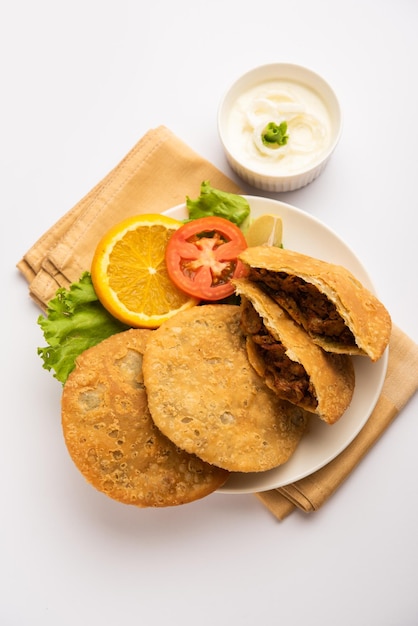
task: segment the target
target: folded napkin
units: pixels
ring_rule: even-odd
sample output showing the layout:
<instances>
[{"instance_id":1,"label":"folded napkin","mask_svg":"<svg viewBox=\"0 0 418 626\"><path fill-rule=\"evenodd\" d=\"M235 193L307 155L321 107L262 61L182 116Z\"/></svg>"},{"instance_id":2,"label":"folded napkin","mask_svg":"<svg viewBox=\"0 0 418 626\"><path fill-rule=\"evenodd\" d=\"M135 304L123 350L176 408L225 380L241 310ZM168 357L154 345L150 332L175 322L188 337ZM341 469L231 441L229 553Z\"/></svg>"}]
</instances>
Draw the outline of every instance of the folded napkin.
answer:
<instances>
[{"instance_id":1,"label":"folded napkin","mask_svg":"<svg viewBox=\"0 0 418 626\"><path fill-rule=\"evenodd\" d=\"M132 149L121 162L78 203L61 218L34 244L16 265L28 281L30 295L44 311L58 288L79 280L81 273L89 268L96 245L104 233L117 222L135 214L160 212L185 201L186 196L197 197L200 193L200 184L207 179L212 186L235 193L241 193L236 184L206 160L192 150L163 125L148 132ZM418 377L418 346L399 329L394 327L390 344L388 371L381 396L370 418L360 433L348 448L324 468L304 479L276 490L256 494L257 498L281 521L297 507L305 511L315 511L326 501L356 466L389 425L409 399L417 391Z\"/></svg>"}]
</instances>

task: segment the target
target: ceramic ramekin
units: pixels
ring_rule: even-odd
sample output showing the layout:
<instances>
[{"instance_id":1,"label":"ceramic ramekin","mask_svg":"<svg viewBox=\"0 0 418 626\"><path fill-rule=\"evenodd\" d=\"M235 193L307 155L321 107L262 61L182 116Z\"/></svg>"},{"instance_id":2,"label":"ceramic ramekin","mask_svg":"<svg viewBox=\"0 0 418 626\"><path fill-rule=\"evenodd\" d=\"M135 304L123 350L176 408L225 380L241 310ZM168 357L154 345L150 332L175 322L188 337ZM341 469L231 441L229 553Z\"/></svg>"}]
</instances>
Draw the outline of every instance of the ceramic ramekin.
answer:
<instances>
[{"instance_id":1,"label":"ceramic ramekin","mask_svg":"<svg viewBox=\"0 0 418 626\"><path fill-rule=\"evenodd\" d=\"M273 63L254 68L237 79L227 91L221 101L218 111L218 132L228 161L233 170L245 181L256 188L276 192L285 192L295 190L309 184L321 174L329 160L340 138L342 127L342 115L340 106L337 96L329 84L323 78L313 71L303 66L286 63ZM231 113L239 98L258 86L272 81L284 81L299 85L313 93L315 97L320 99L328 115L327 123L328 133L326 148L311 162L291 171L287 171L282 167L277 167L277 171L266 171L262 163L249 163L247 158L234 139L231 129Z\"/></svg>"}]
</instances>

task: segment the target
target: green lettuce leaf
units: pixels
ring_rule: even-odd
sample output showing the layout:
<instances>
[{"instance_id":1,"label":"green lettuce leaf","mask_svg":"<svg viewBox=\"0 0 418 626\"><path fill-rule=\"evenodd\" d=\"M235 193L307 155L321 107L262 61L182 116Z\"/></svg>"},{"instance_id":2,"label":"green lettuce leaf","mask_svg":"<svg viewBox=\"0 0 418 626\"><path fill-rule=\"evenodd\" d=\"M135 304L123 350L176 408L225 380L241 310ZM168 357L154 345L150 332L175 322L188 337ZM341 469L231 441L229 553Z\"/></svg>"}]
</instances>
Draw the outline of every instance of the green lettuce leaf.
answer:
<instances>
[{"instance_id":1,"label":"green lettuce leaf","mask_svg":"<svg viewBox=\"0 0 418 626\"><path fill-rule=\"evenodd\" d=\"M128 327L111 316L99 301L94 290L89 271L85 272L77 283L72 283L68 289L62 288L58 289L55 296L48 304L46 316L40 315L37 321L43 331L44 337L48 345L37 350L43 361L43 367L49 371L54 370L54 377L64 384L68 376L75 366L75 358L88 348L93 346L109 336L128 329Z\"/></svg>"},{"instance_id":2,"label":"green lettuce leaf","mask_svg":"<svg viewBox=\"0 0 418 626\"><path fill-rule=\"evenodd\" d=\"M239 195L212 188L209 181L204 181L201 185L201 191L200 195L197 199L193 200L186 196L186 204L189 214L189 219L192 220L203 217L212 216L222 217L234 223L240 227L250 215L250 207L248 201L243 197Z\"/></svg>"}]
</instances>

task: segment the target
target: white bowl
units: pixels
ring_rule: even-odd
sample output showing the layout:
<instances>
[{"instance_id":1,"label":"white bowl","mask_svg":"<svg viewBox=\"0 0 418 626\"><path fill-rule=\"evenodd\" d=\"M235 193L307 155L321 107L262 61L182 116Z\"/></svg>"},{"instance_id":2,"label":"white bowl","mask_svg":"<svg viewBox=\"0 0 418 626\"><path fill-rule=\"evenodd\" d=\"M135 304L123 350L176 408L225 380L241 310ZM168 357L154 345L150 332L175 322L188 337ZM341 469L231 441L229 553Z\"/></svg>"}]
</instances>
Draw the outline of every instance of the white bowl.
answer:
<instances>
[{"instance_id":1,"label":"white bowl","mask_svg":"<svg viewBox=\"0 0 418 626\"><path fill-rule=\"evenodd\" d=\"M342 115L338 99L330 85L320 76L308 68L299 65L283 63L274 63L254 68L236 80L221 100L218 112L218 132L228 161L233 170L245 181L256 188L276 192L287 192L303 187L318 177L324 169L340 138L342 127ZM288 144L275 150L260 148L270 155L262 154L254 143L254 136L260 147L261 133L254 129L260 128L268 120L273 121L276 115L288 123ZM290 94L293 101L284 105L276 101L286 99ZM303 109L299 117L295 111L296 107ZM291 107L292 112L282 110ZM256 126L260 120L261 126Z\"/></svg>"}]
</instances>

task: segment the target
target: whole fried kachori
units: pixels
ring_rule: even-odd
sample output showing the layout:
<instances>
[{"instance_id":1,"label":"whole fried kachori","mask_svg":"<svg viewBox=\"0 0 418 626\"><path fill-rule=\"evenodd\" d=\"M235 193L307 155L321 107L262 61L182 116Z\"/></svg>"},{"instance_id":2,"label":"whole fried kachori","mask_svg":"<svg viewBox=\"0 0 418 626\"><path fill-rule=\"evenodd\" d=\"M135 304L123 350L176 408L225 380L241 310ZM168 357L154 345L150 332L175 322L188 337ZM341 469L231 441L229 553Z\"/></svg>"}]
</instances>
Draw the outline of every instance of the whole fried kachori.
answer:
<instances>
[{"instance_id":1,"label":"whole fried kachori","mask_svg":"<svg viewBox=\"0 0 418 626\"><path fill-rule=\"evenodd\" d=\"M64 385L62 399L62 424L66 445L75 464L87 480L100 491L117 501L142 507L159 507L183 504L204 497L222 485L228 477L228 472L204 462L199 458L180 449L159 432L152 420L148 409L147 396L143 381L142 364L146 344L153 331L142 329L134 329L114 335L82 353L77 359L76 366Z\"/></svg>"},{"instance_id":2,"label":"whole fried kachori","mask_svg":"<svg viewBox=\"0 0 418 626\"><path fill-rule=\"evenodd\" d=\"M234 472L255 472L267 470L285 463L294 452L307 426L308 414L304 410L278 398L249 363L245 346L245 338L240 329L240 310L238 306L223 304L206 304L180 313L160 326L149 339L143 362L144 379L152 418L160 430L181 448L200 457L205 461Z\"/></svg>"}]
</instances>

